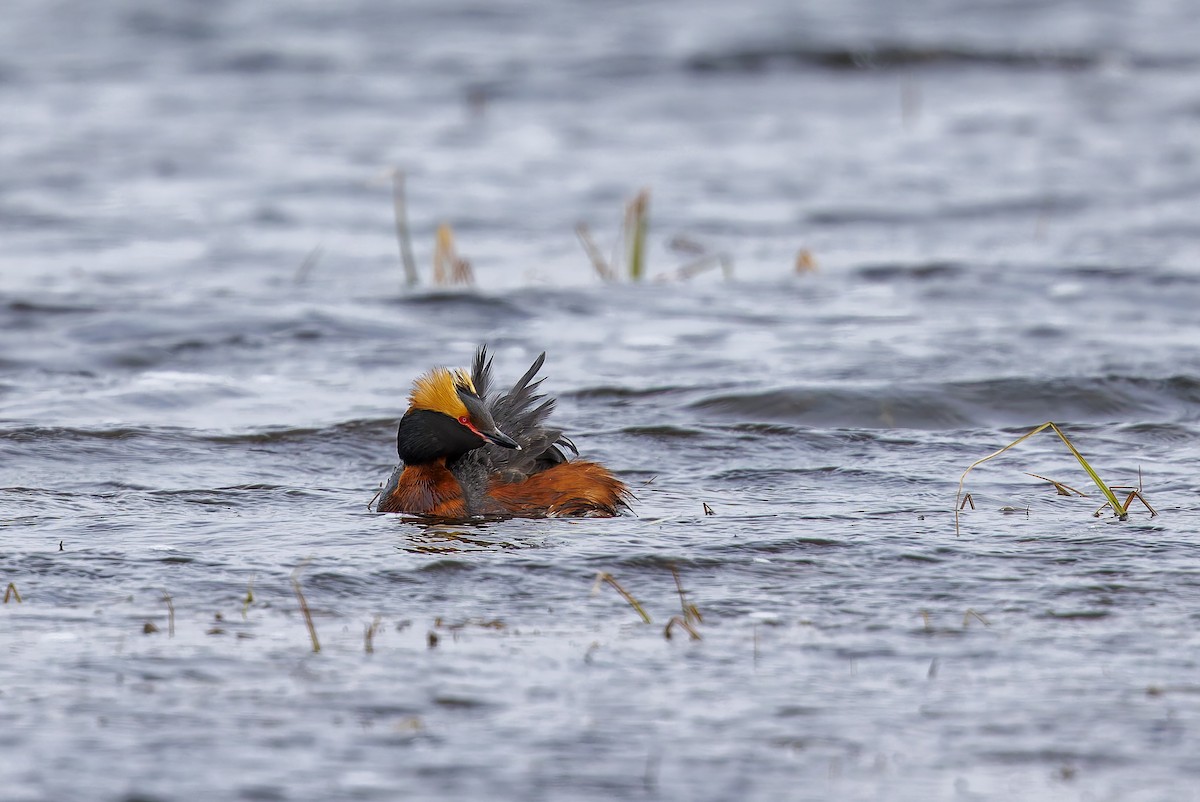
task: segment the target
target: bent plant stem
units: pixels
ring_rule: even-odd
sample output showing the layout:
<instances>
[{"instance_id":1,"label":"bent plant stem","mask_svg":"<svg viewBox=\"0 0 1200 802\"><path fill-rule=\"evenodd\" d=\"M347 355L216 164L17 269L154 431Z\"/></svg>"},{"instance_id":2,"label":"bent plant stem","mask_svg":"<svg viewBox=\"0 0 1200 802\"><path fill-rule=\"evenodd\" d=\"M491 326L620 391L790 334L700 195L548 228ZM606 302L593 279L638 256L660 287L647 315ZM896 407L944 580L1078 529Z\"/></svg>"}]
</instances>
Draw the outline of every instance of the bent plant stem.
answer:
<instances>
[{"instance_id":1,"label":"bent plant stem","mask_svg":"<svg viewBox=\"0 0 1200 802\"><path fill-rule=\"evenodd\" d=\"M1124 518L1127 513L1120 506L1114 493L1103 481L1097 473L1057 426L1049 421L1048 426L1052 428L1075 457L1107 499L1113 506L1114 512L1121 508L1120 517Z\"/></svg>"},{"instance_id":2,"label":"bent plant stem","mask_svg":"<svg viewBox=\"0 0 1200 802\"><path fill-rule=\"evenodd\" d=\"M955 523L956 537L960 534L960 502L966 477L975 467L998 456L1048 428L1055 432L1091 478L1119 518L1125 519L1127 514L1112 490L1107 486L1078 450L1073 445L1057 425L1052 422L1046 422L1005 446L971 464L961 475L956 496Z\"/></svg>"},{"instance_id":3,"label":"bent plant stem","mask_svg":"<svg viewBox=\"0 0 1200 802\"><path fill-rule=\"evenodd\" d=\"M1120 513L1118 513L1122 518L1126 516L1133 501L1136 498L1144 505L1153 518L1158 515L1157 511L1152 507L1139 490L1134 489L1129 492L1120 508ZM1106 508L1112 508L1111 502L1106 502L1093 513L1094 517L1099 517Z\"/></svg>"},{"instance_id":4,"label":"bent plant stem","mask_svg":"<svg viewBox=\"0 0 1200 802\"><path fill-rule=\"evenodd\" d=\"M1074 488L1049 478L1032 473L1026 472L1026 474L1032 477L1049 483L1054 486L1058 494L1064 496L1070 496L1075 495L1081 497L1087 497L1086 494Z\"/></svg>"},{"instance_id":5,"label":"bent plant stem","mask_svg":"<svg viewBox=\"0 0 1200 802\"><path fill-rule=\"evenodd\" d=\"M576 234L598 276L605 282L611 282L617 280L617 274L609 265L601 254L592 237L588 226L584 223L579 223L576 227Z\"/></svg>"},{"instance_id":6,"label":"bent plant stem","mask_svg":"<svg viewBox=\"0 0 1200 802\"><path fill-rule=\"evenodd\" d=\"M312 644L313 653L319 653L321 649L310 610L301 588L299 580L299 573L309 564L307 559L291 572L291 582L302 612Z\"/></svg>"},{"instance_id":7,"label":"bent plant stem","mask_svg":"<svg viewBox=\"0 0 1200 802\"><path fill-rule=\"evenodd\" d=\"M671 564L670 569L672 573L680 600L681 610L683 614L683 622L690 629L696 623L702 623L703 619L697 607L693 604L688 602L686 598L686 592L682 586L680 576L676 567ZM669 633L670 627L670 623L667 628Z\"/></svg>"},{"instance_id":8,"label":"bent plant stem","mask_svg":"<svg viewBox=\"0 0 1200 802\"><path fill-rule=\"evenodd\" d=\"M627 591L618 583L612 575L606 572L599 572L593 587L593 592L599 589L600 583L607 583L613 587L630 605L639 615L646 624L651 623L651 619L645 611L641 604Z\"/></svg>"},{"instance_id":9,"label":"bent plant stem","mask_svg":"<svg viewBox=\"0 0 1200 802\"><path fill-rule=\"evenodd\" d=\"M672 630L677 627L684 629L689 635L691 640L702 640L701 636L693 626L681 616L676 615L670 618L664 630L664 637L669 641L672 637Z\"/></svg>"},{"instance_id":10,"label":"bent plant stem","mask_svg":"<svg viewBox=\"0 0 1200 802\"><path fill-rule=\"evenodd\" d=\"M1132 491L1126 500L1124 508L1127 513L1132 500L1135 498L1141 502L1151 514L1151 517L1156 517L1158 513L1145 498L1140 488Z\"/></svg>"}]
</instances>

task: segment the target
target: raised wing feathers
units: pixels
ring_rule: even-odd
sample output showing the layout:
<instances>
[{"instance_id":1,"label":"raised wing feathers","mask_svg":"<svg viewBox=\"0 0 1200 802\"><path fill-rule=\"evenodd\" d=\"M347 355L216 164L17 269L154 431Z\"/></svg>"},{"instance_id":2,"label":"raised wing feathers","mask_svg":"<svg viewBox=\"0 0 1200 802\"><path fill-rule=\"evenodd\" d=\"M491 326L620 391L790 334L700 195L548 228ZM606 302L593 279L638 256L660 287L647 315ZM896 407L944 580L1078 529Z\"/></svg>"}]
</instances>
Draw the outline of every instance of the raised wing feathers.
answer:
<instances>
[{"instance_id":1,"label":"raised wing feathers","mask_svg":"<svg viewBox=\"0 0 1200 802\"><path fill-rule=\"evenodd\" d=\"M480 396L484 398L498 428L521 444L523 450L517 451L489 445L469 453L482 461L493 471L506 473L508 481L516 481L567 460L561 448L568 449L578 455L576 446L559 430L546 427L545 422L554 409L555 400L537 392L542 380L534 378L544 363L545 353L541 354L507 393L490 395L492 360L484 345L477 351L472 370L472 380Z\"/></svg>"}]
</instances>

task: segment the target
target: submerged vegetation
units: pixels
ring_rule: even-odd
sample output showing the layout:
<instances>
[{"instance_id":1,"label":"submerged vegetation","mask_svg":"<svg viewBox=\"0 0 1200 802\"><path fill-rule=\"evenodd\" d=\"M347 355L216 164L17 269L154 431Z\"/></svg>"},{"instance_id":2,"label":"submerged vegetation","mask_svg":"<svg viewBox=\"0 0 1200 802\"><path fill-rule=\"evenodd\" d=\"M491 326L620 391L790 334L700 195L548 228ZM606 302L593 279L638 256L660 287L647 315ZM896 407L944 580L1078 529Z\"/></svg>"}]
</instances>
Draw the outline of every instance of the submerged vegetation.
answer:
<instances>
[{"instance_id":1,"label":"submerged vegetation","mask_svg":"<svg viewBox=\"0 0 1200 802\"><path fill-rule=\"evenodd\" d=\"M704 620L696 605L688 601L678 570L672 565L670 568L680 601L681 613L670 617L665 625L663 634L666 639L670 640L676 628L683 629L693 641L703 639L695 627ZM607 584L614 588L638 614L644 623L651 624L652 620L641 603L609 573L601 571L597 573L592 589L592 595L598 592L603 584Z\"/></svg>"},{"instance_id":2,"label":"submerged vegetation","mask_svg":"<svg viewBox=\"0 0 1200 802\"><path fill-rule=\"evenodd\" d=\"M617 246L611 259L606 261L594 240L589 226L581 221L576 227L576 234L598 277L607 282L619 281L624 276L635 282L640 282L647 274L647 238L649 230L649 212L650 190L643 187L626 205L622 226L617 239ZM732 261L727 254L710 252L708 248L687 237L675 236L667 243L672 251L688 257L688 261L670 273L656 275L657 280L686 280L718 267L726 279L733 276Z\"/></svg>"},{"instance_id":3,"label":"submerged vegetation","mask_svg":"<svg viewBox=\"0 0 1200 802\"><path fill-rule=\"evenodd\" d=\"M640 283L650 274L648 253L650 190L644 187L626 202L622 222L611 257L606 258L597 244L587 223L577 223L575 233L596 275L607 284L625 279ZM674 236L667 243L669 250L685 258L684 262L668 272L655 274L657 281L686 280L718 268L726 280L733 277L733 261L727 253L713 251L690 237ZM443 221L436 230L432 263L431 282L434 287L473 286L476 280L470 262L457 253L452 225ZM405 288L420 286L421 278L413 252L406 194L406 175L399 167L388 171L392 186L394 224ZM306 256L296 274L296 282L302 284L324 252L320 245ZM816 263L809 250L799 249L793 272L798 274L816 271Z\"/></svg>"},{"instance_id":4,"label":"submerged vegetation","mask_svg":"<svg viewBox=\"0 0 1200 802\"><path fill-rule=\"evenodd\" d=\"M470 286L474 284L473 270L469 261L459 256L455 244L453 230L449 223L441 223L436 231L432 265L432 283L437 287L454 286ZM397 168L390 172L393 191L393 205L396 234L406 287L414 288L421 282L413 252L407 210L404 172Z\"/></svg>"},{"instance_id":5,"label":"submerged vegetation","mask_svg":"<svg viewBox=\"0 0 1200 802\"><path fill-rule=\"evenodd\" d=\"M670 569L679 600L680 612L669 617L663 631L664 638L670 640L678 629L684 631L691 640L703 640L697 628L704 620L699 608L690 600L677 568L672 565ZM468 629L502 632L509 628L502 618L468 618L455 621L436 616L426 633L426 648L436 648L442 640L442 632L448 633L453 641L457 642L461 633ZM300 583L300 577L311 561L305 559L288 574L288 580L300 611L309 639L312 653L319 654L323 652L314 624L312 611ZM629 604L644 624L652 624L653 620L642 604L610 573L602 571L597 573L592 589L593 596L607 583ZM367 655L374 654L377 637L385 631L384 616L377 614L363 628L362 650ZM157 592L167 608L167 636L174 639L176 632L176 611L172 595L164 588ZM245 597L240 599L243 620L248 620L248 611L255 602L252 578ZM9 582L4 595L3 604L23 602L14 582ZM160 626L151 619L140 625L141 633L149 635L161 632ZM398 632L409 629L413 623L410 619L395 621L393 629ZM226 634L225 626L212 626L204 631L207 636ZM216 612L213 619L220 625L227 621L224 613ZM253 634L243 629L237 633L238 639L251 638ZM275 606L268 602L264 606L268 608Z\"/></svg>"},{"instance_id":6,"label":"submerged vegetation","mask_svg":"<svg viewBox=\"0 0 1200 802\"><path fill-rule=\"evenodd\" d=\"M1002 454L1044 430L1049 429L1055 433L1083 468L1106 499L1105 503L1095 511L1094 516L1099 517L1107 507L1121 520L1125 520L1128 516L1130 506L1136 497L1150 512L1152 517L1157 515L1157 511L1147 502L1142 493L1140 485L1136 488L1117 486L1117 489L1130 491L1123 504L1118 498L1111 487L1107 485L1060 428L1054 422L1046 422L994 452L972 463L963 473L959 481L955 507L955 529L956 535L960 533L960 513L965 505L969 502L974 510L974 502L969 493L964 497L963 488L967 476L974 468ZM1086 497L1083 493L1054 480L1034 474L1027 474L1053 484L1059 494L1069 496L1073 494Z\"/></svg>"}]
</instances>

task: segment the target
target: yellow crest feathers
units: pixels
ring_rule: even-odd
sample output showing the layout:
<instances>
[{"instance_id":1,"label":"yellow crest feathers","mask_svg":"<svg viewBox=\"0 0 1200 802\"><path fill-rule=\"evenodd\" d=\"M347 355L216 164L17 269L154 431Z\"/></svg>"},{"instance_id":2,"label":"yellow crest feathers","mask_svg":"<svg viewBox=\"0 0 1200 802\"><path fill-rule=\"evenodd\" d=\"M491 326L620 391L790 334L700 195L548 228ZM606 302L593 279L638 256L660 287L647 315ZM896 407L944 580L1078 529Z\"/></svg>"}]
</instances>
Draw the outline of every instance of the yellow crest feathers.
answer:
<instances>
[{"instance_id":1,"label":"yellow crest feathers","mask_svg":"<svg viewBox=\"0 0 1200 802\"><path fill-rule=\"evenodd\" d=\"M410 397L410 409L422 409L439 412L457 418L470 415L458 394L459 389L475 394L476 390L468 373L461 369L452 371L445 368L437 368L415 380Z\"/></svg>"}]
</instances>

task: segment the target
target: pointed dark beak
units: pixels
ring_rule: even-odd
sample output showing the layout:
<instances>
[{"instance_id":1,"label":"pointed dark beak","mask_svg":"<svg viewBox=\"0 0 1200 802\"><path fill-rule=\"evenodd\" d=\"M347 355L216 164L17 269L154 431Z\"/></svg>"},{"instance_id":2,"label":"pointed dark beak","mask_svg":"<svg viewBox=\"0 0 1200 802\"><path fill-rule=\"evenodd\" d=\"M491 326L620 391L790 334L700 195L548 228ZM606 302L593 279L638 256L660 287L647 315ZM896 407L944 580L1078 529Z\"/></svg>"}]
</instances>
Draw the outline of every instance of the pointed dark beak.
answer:
<instances>
[{"instance_id":1,"label":"pointed dark beak","mask_svg":"<svg viewBox=\"0 0 1200 802\"><path fill-rule=\"evenodd\" d=\"M495 445L516 450L522 450L520 444L499 430L494 428L492 432L480 432L480 435L487 441Z\"/></svg>"}]
</instances>

